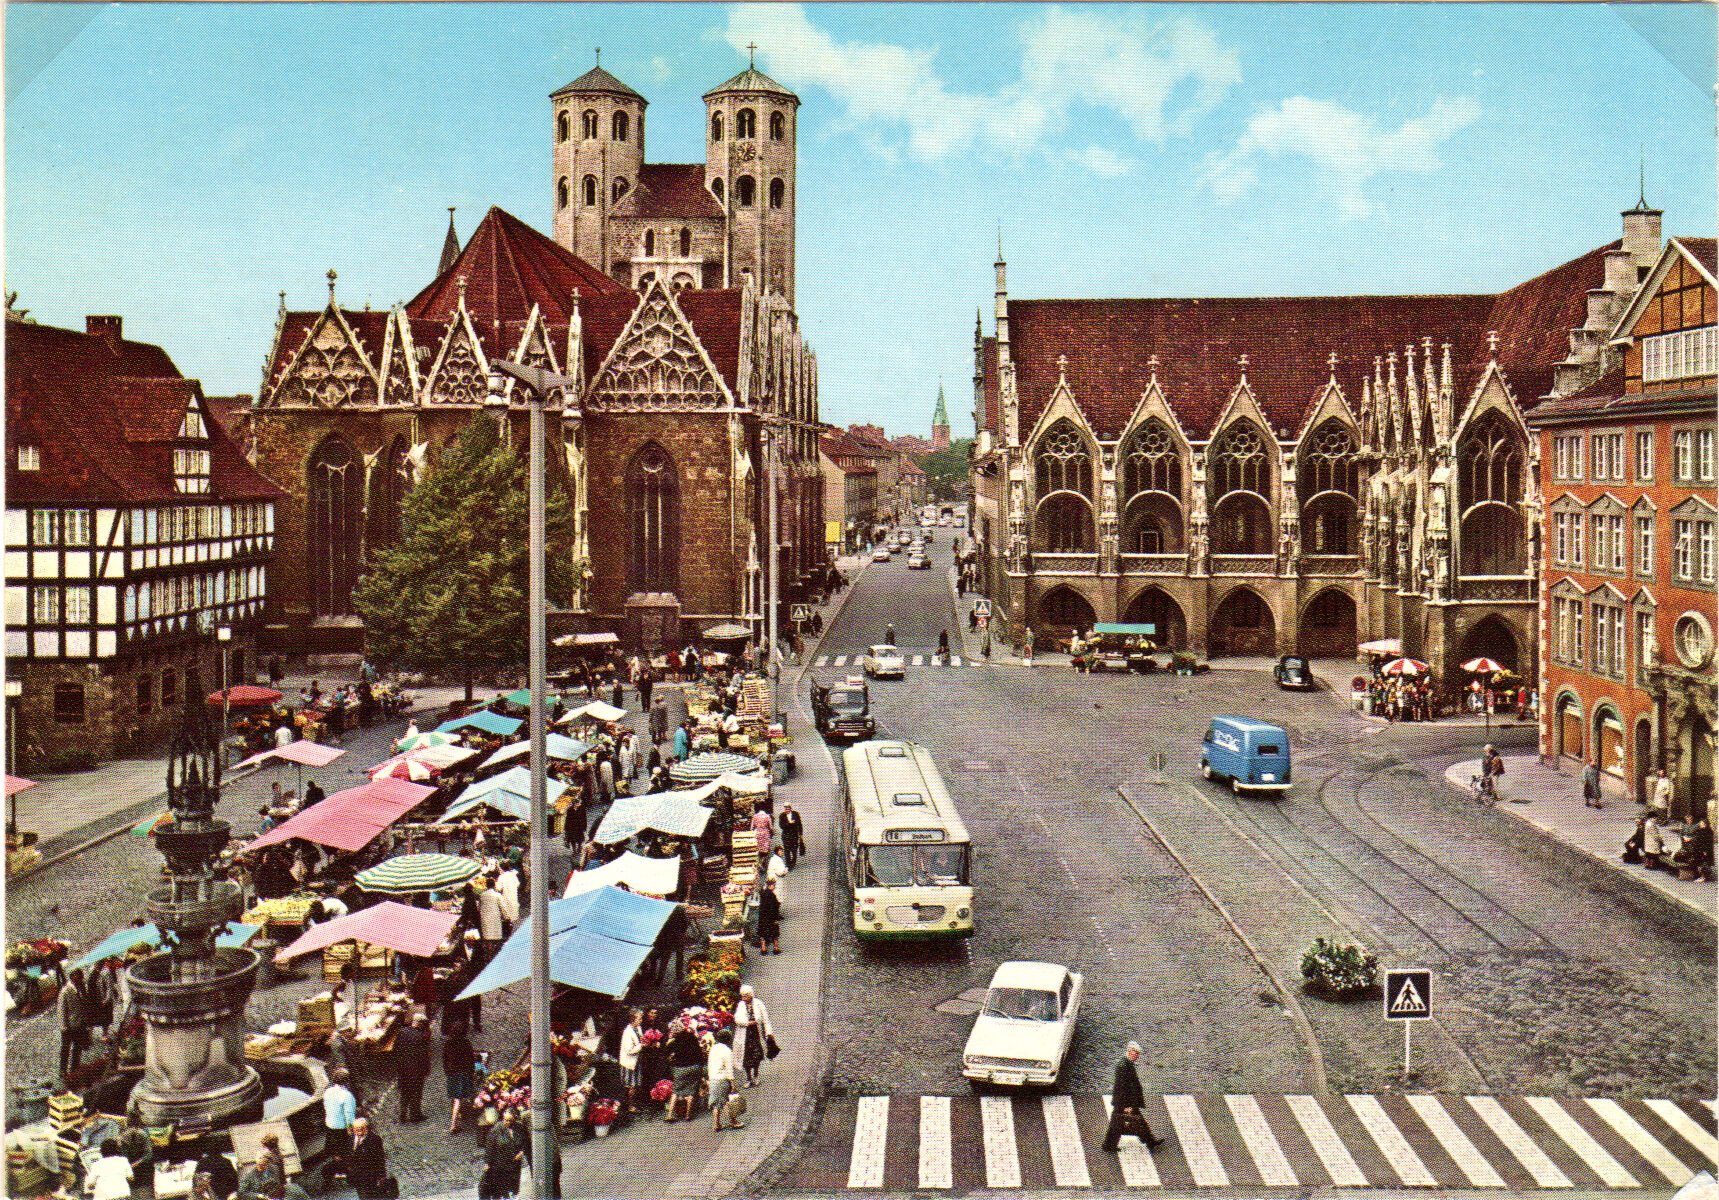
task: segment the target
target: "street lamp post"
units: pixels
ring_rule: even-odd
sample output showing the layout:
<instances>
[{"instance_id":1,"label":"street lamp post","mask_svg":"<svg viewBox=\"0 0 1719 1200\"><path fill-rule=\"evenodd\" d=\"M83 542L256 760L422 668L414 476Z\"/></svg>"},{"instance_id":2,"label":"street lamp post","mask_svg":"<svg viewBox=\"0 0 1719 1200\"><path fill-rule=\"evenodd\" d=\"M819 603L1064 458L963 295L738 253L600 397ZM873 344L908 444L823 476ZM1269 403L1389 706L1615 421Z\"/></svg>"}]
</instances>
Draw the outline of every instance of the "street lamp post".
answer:
<instances>
[{"instance_id":1,"label":"street lamp post","mask_svg":"<svg viewBox=\"0 0 1719 1200\"><path fill-rule=\"evenodd\" d=\"M778 432L773 423L765 428L769 554L767 565L768 594L767 631L769 646L766 662L769 704L766 725L766 740L769 725L775 723L777 712L777 688L780 666L778 653L779 635L779 555L777 497Z\"/></svg>"},{"instance_id":2,"label":"street lamp post","mask_svg":"<svg viewBox=\"0 0 1719 1200\"><path fill-rule=\"evenodd\" d=\"M555 1194L555 1149L552 1113L553 1071L550 1046L549 899L546 786L546 585L545 568L544 405L551 390L562 389L564 396L577 396L577 382L565 375L499 360L489 380L492 397L501 396L504 374L521 382L529 404L529 663L530 712L528 720L531 828L530 869L531 971L529 993L532 1115L531 1130L533 1191L538 1200L550 1200Z\"/></svg>"},{"instance_id":3,"label":"street lamp post","mask_svg":"<svg viewBox=\"0 0 1719 1200\"><path fill-rule=\"evenodd\" d=\"M5 693L7 708L7 774L14 775L18 773L17 758L17 713L22 690L22 680L8 677L5 681ZM16 791L8 797L9 807L7 830L8 835L15 835L18 831Z\"/></svg>"},{"instance_id":4,"label":"street lamp post","mask_svg":"<svg viewBox=\"0 0 1719 1200\"><path fill-rule=\"evenodd\" d=\"M228 674L228 656L233 633L231 626L223 624L217 628L216 635L221 653L222 702L222 718L219 749L219 760L225 768L228 755L228 739L230 708L230 684Z\"/></svg>"}]
</instances>

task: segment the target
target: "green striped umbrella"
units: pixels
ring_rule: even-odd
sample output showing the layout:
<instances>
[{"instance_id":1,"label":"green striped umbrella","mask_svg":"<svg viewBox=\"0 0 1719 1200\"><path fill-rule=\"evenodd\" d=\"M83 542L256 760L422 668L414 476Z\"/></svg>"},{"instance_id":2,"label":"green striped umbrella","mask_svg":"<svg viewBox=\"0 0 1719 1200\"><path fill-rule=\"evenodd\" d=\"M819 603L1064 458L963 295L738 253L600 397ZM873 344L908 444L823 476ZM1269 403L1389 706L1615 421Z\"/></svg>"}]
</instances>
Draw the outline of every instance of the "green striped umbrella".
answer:
<instances>
[{"instance_id":1,"label":"green striped umbrella","mask_svg":"<svg viewBox=\"0 0 1719 1200\"><path fill-rule=\"evenodd\" d=\"M396 753L406 753L423 747L450 744L459 741L454 735L433 730L400 739L395 744Z\"/></svg>"},{"instance_id":2,"label":"green striped umbrella","mask_svg":"<svg viewBox=\"0 0 1719 1200\"><path fill-rule=\"evenodd\" d=\"M698 783L714 779L726 772L743 773L757 770L760 764L757 760L745 755L723 752L709 752L689 756L685 761L673 765L670 769L671 778L682 783Z\"/></svg>"},{"instance_id":3,"label":"green striped umbrella","mask_svg":"<svg viewBox=\"0 0 1719 1200\"><path fill-rule=\"evenodd\" d=\"M441 890L469 879L479 873L480 865L471 859L439 853L416 853L397 856L359 873L355 881L366 891L406 894Z\"/></svg>"}]
</instances>

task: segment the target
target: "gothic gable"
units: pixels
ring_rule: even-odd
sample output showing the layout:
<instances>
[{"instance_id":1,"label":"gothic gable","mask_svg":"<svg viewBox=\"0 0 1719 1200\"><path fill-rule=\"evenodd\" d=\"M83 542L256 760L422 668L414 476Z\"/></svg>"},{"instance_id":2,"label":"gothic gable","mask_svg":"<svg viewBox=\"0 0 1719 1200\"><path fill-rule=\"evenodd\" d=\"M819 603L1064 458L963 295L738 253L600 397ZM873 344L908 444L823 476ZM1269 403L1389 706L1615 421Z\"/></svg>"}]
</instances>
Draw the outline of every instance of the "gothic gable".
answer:
<instances>
[{"instance_id":1,"label":"gothic gable","mask_svg":"<svg viewBox=\"0 0 1719 1200\"><path fill-rule=\"evenodd\" d=\"M1272 428L1246 379L1244 362L1242 377L1232 390L1228 401L1214 423L1208 446L1220 441L1228 426L1239 420L1247 420L1257 425L1275 449L1276 442Z\"/></svg>"},{"instance_id":2,"label":"gothic gable","mask_svg":"<svg viewBox=\"0 0 1719 1200\"><path fill-rule=\"evenodd\" d=\"M338 308L331 304L314 322L270 396L270 405L329 408L376 404L378 393L378 375L361 343Z\"/></svg>"},{"instance_id":3,"label":"gothic gable","mask_svg":"<svg viewBox=\"0 0 1719 1200\"><path fill-rule=\"evenodd\" d=\"M1064 373L1054 388L1050 399L1041 412L1027 440L1027 445L1033 445L1059 420L1066 419L1073 423L1087 441L1093 443L1093 450L1097 449L1095 435L1074 397ZM1066 359L1059 359L1059 367L1066 365Z\"/></svg>"},{"instance_id":4,"label":"gothic gable","mask_svg":"<svg viewBox=\"0 0 1719 1200\"><path fill-rule=\"evenodd\" d=\"M693 327L667 289L653 277L595 377L586 397L586 407L595 410L656 410L681 411L731 407L734 399L705 351Z\"/></svg>"},{"instance_id":5,"label":"gothic gable","mask_svg":"<svg viewBox=\"0 0 1719 1200\"><path fill-rule=\"evenodd\" d=\"M1304 419L1301 427L1296 433L1296 440L1299 444L1315 429L1324 423L1327 419L1336 418L1346 425L1355 435L1358 443L1362 441L1359 421L1347 402L1334 374L1336 365L1332 362L1333 374Z\"/></svg>"},{"instance_id":6,"label":"gothic gable","mask_svg":"<svg viewBox=\"0 0 1719 1200\"><path fill-rule=\"evenodd\" d=\"M1154 371L1133 413L1125 424L1118 442L1124 445L1137 428L1154 418L1160 421L1173 432L1184 452L1192 454L1188 439L1175 413L1164 396L1162 389Z\"/></svg>"},{"instance_id":7,"label":"gothic gable","mask_svg":"<svg viewBox=\"0 0 1719 1200\"><path fill-rule=\"evenodd\" d=\"M1453 443L1460 442L1462 433L1488 410L1499 411L1525 444L1537 445L1537 440L1528 431L1503 370L1494 359L1488 364L1474 390L1467 406L1454 431Z\"/></svg>"},{"instance_id":8,"label":"gothic gable","mask_svg":"<svg viewBox=\"0 0 1719 1200\"><path fill-rule=\"evenodd\" d=\"M449 321L448 329L431 368L423 394L426 404L481 405L488 395L488 361L469 316L462 304Z\"/></svg>"},{"instance_id":9,"label":"gothic gable","mask_svg":"<svg viewBox=\"0 0 1719 1200\"><path fill-rule=\"evenodd\" d=\"M418 394L419 381L409 323L397 308L390 316L382 358L383 366L380 376L380 401L385 405L401 406L413 404Z\"/></svg>"}]
</instances>

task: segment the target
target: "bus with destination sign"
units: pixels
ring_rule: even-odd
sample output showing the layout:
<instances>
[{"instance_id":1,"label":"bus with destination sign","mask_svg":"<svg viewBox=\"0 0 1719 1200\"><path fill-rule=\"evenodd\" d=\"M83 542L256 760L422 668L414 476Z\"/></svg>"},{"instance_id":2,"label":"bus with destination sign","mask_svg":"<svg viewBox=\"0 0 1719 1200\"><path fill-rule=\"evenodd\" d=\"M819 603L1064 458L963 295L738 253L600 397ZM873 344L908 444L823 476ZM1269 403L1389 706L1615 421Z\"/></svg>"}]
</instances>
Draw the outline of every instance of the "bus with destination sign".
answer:
<instances>
[{"instance_id":1,"label":"bus with destination sign","mask_svg":"<svg viewBox=\"0 0 1719 1200\"><path fill-rule=\"evenodd\" d=\"M838 776L844 819L842 847L853 906L853 928L861 939L936 939L972 936L974 929L971 843L929 751L906 741L882 740L862 742L843 752Z\"/></svg>"}]
</instances>

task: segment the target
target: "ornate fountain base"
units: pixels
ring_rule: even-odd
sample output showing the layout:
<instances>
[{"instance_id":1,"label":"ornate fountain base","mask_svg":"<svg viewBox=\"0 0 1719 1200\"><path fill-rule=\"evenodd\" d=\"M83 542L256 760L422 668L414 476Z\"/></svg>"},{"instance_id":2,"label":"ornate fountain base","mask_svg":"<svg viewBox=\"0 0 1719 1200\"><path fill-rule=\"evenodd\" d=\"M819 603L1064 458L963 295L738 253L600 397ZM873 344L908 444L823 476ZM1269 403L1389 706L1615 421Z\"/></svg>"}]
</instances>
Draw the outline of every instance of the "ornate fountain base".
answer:
<instances>
[{"instance_id":1,"label":"ornate fountain base","mask_svg":"<svg viewBox=\"0 0 1719 1200\"><path fill-rule=\"evenodd\" d=\"M264 1090L260 1076L244 1059L242 1017L260 960L257 952L243 948L219 948L207 959L175 958L171 952L161 952L132 966L128 972L132 996L146 1024L145 1073L131 1096L130 1108L144 1124L227 1124L259 1114Z\"/></svg>"}]
</instances>

